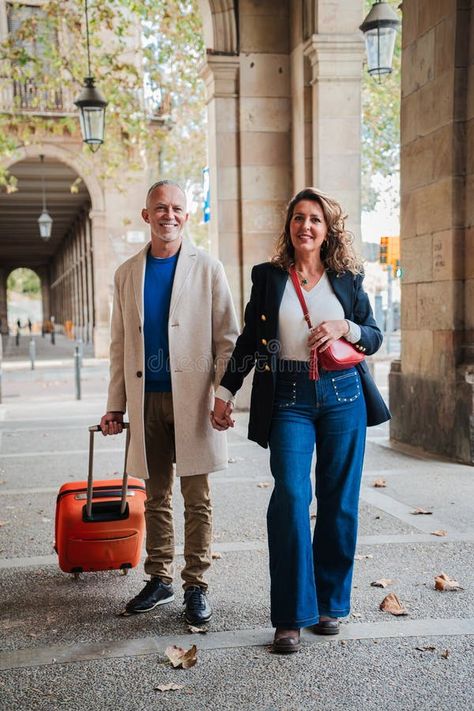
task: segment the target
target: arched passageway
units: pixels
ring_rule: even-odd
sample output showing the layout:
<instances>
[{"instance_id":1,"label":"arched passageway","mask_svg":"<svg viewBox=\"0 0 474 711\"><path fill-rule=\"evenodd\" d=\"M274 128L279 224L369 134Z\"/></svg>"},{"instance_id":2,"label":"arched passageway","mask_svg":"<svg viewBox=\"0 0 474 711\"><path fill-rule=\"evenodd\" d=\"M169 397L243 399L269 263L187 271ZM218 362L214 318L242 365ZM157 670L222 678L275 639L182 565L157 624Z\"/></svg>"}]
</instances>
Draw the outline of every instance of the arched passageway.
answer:
<instances>
[{"instance_id":1,"label":"arched passageway","mask_svg":"<svg viewBox=\"0 0 474 711\"><path fill-rule=\"evenodd\" d=\"M16 327L22 327L37 331L41 330L43 322L43 314L41 294L41 280L38 274L34 270L22 267L18 267L10 272L7 279L7 305L8 327L10 333L14 332Z\"/></svg>"},{"instance_id":2,"label":"arched passageway","mask_svg":"<svg viewBox=\"0 0 474 711\"><path fill-rule=\"evenodd\" d=\"M17 192L0 194L0 209L2 216L0 227L0 316L3 334L7 333L7 279L10 272L18 267L25 267L34 270L40 279L43 318L46 323L52 318L60 329L66 326L70 335L89 343L92 339L95 320L92 230L90 217L91 197L83 180L72 167L54 157L46 157L42 163L39 156L27 156L10 167L10 171L17 179ZM53 221L50 239L40 238L38 218L42 210L42 196L43 178L44 182L47 209Z\"/></svg>"}]
</instances>

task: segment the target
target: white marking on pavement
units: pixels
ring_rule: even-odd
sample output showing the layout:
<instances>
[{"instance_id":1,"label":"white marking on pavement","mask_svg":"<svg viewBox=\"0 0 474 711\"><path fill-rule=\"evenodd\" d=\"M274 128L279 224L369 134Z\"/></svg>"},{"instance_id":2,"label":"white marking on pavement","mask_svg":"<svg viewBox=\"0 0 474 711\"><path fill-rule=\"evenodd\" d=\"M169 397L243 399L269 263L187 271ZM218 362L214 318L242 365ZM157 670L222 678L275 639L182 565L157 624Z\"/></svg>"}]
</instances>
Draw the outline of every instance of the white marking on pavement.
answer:
<instances>
[{"instance_id":1,"label":"white marking on pavement","mask_svg":"<svg viewBox=\"0 0 474 711\"><path fill-rule=\"evenodd\" d=\"M13 558L6 558L0 559L0 570L23 568L51 566L57 566L58 560L56 555L45 555L43 556L37 556ZM221 542L214 542L211 550L226 553L265 550L267 546L266 540L260 540L237 541ZM183 545L177 545L175 548L176 555L184 555ZM144 551L141 559L145 558Z\"/></svg>"},{"instance_id":2,"label":"white marking on pavement","mask_svg":"<svg viewBox=\"0 0 474 711\"><path fill-rule=\"evenodd\" d=\"M179 634L160 637L156 636L133 639L69 645L50 645L43 647L23 649L0 653L0 670L34 667L55 664L74 663L108 659L134 657L155 654L164 655L165 649L171 645L186 647L196 643L200 650L218 650L245 647L268 646L271 642L274 630L270 628L259 628L216 632L209 632L205 635ZM333 644L342 640L384 639L390 638L464 636L474 634L474 618L430 619L405 619L386 622L341 624L341 633L336 637L318 636L308 630L303 630L302 639L304 646L316 644ZM126 618L122 621L126 624Z\"/></svg>"},{"instance_id":3,"label":"white marking on pavement","mask_svg":"<svg viewBox=\"0 0 474 711\"><path fill-rule=\"evenodd\" d=\"M397 544L430 544L437 545L455 542L464 542L468 543L474 541L474 532L453 535L449 534L448 537L440 537L429 534L396 534L374 535L361 535L358 539L358 547ZM57 555L45 555L43 556L36 556L0 559L0 570L53 566L57 566ZM225 553L261 551L267 550L267 541L259 540L233 541L227 542L214 542L211 550ZM183 555L183 545L178 545L175 550L177 555ZM144 552L141 559L145 558Z\"/></svg>"},{"instance_id":4,"label":"white marking on pavement","mask_svg":"<svg viewBox=\"0 0 474 711\"><path fill-rule=\"evenodd\" d=\"M61 450L39 451L33 452L11 453L1 454L0 459L13 458L33 458L40 457L61 456L68 457L72 455L88 455L88 449L81 449L79 450ZM119 452L123 453L123 448L100 449L96 447L94 449L94 455L103 454L115 453Z\"/></svg>"},{"instance_id":5,"label":"white marking on pavement","mask_svg":"<svg viewBox=\"0 0 474 711\"><path fill-rule=\"evenodd\" d=\"M408 524L417 529L427 533L437 529L449 528L450 535L462 536L462 533L456 530L451 524L448 526L432 515L427 516L419 515L413 515L412 512L417 506L409 506L400 502L389 496L375 489L362 486L360 498L367 503L395 517L399 520Z\"/></svg>"}]
</instances>

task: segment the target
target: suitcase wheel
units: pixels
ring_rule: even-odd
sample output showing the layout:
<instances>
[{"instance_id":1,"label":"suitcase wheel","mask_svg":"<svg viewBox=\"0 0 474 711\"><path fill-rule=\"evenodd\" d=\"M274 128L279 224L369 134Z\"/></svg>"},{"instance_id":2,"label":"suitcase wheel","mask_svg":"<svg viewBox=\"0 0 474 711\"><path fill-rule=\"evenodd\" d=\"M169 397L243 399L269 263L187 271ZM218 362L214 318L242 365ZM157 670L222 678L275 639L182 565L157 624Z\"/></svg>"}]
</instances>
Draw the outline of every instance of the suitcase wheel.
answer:
<instances>
[{"instance_id":1,"label":"suitcase wheel","mask_svg":"<svg viewBox=\"0 0 474 711\"><path fill-rule=\"evenodd\" d=\"M80 573L79 572L75 572L73 573L73 577L75 580L79 580L80 576Z\"/></svg>"},{"instance_id":2,"label":"suitcase wheel","mask_svg":"<svg viewBox=\"0 0 474 711\"><path fill-rule=\"evenodd\" d=\"M120 570L121 568L122 575L127 575L129 570L132 566L131 563L124 563L123 565L122 563Z\"/></svg>"}]
</instances>

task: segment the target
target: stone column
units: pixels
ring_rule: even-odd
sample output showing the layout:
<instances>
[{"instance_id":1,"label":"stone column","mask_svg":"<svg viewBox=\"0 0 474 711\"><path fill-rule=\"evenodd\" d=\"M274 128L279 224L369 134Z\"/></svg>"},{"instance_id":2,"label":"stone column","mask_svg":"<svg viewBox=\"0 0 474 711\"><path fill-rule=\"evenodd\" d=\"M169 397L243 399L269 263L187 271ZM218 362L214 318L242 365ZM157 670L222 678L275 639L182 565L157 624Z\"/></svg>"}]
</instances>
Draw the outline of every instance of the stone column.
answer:
<instances>
[{"instance_id":1,"label":"stone column","mask_svg":"<svg viewBox=\"0 0 474 711\"><path fill-rule=\"evenodd\" d=\"M50 284L49 271L48 267L44 266L38 268L36 270L41 282L42 313L43 322L49 320L51 315L51 288Z\"/></svg>"},{"instance_id":2,"label":"stone column","mask_svg":"<svg viewBox=\"0 0 474 711\"><path fill-rule=\"evenodd\" d=\"M223 262L238 313L241 308L242 296L241 267L240 174L239 110L238 87L240 60L235 56L216 55L208 54L207 63L201 70L201 75L205 81L208 113L209 162L211 213L210 224L210 251Z\"/></svg>"},{"instance_id":3,"label":"stone column","mask_svg":"<svg viewBox=\"0 0 474 711\"><path fill-rule=\"evenodd\" d=\"M347 33L330 33L331 23L329 17L325 25L321 16L319 22L324 31L313 35L306 44L305 53L310 60L312 69L312 155L313 159L312 184L337 199L349 215L348 227L360 240L361 142L361 84L364 47L362 35L353 33L358 24L350 24ZM334 24L341 28L341 21L350 19L341 12L341 17L334 18Z\"/></svg>"},{"instance_id":4,"label":"stone column","mask_svg":"<svg viewBox=\"0 0 474 711\"><path fill-rule=\"evenodd\" d=\"M93 340L93 331L95 324L94 297L93 261L92 246L91 223L89 218L87 218L85 223L86 237L86 252L87 296L88 310L87 333L87 344Z\"/></svg>"},{"instance_id":5,"label":"stone column","mask_svg":"<svg viewBox=\"0 0 474 711\"><path fill-rule=\"evenodd\" d=\"M293 182L292 193L294 194L303 188L313 184L312 123L312 69L309 59L304 50L306 41L312 33L309 26L308 12L302 3L292 3L291 8L291 42L290 46L292 129L292 162Z\"/></svg>"},{"instance_id":6,"label":"stone column","mask_svg":"<svg viewBox=\"0 0 474 711\"><path fill-rule=\"evenodd\" d=\"M89 215L91 220L92 239L94 263L93 281L94 295L95 324L93 337L94 343L94 353L96 357L108 357L110 342L110 320L113 297L113 271L114 263L111 253L107 232L106 213L92 210Z\"/></svg>"},{"instance_id":7,"label":"stone column","mask_svg":"<svg viewBox=\"0 0 474 711\"><path fill-rule=\"evenodd\" d=\"M290 28L289 2L282 2L245 0L239 4L240 45L241 54L240 95L242 232L243 291L245 302L250 294L250 268L256 263L267 261L274 251L275 240L282 228L285 208L292 190L291 141Z\"/></svg>"},{"instance_id":8,"label":"stone column","mask_svg":"<svg viewBox=\"0 0 474 711\"><path fill-rule=\"evenodd\" d=\"M8 320L7 297L7 278L8 270L4 268L0 268L0 318L1 326L0 333L4 335L8 335Z\"/></svg>"},{"instance_id":9,"label":"stone column","mask_svg":"<svg viewBox=\"0 0 474 711\"><path fill-rule=\"evenodd\" d=\"M472 18L472 3L454 2L423 4L412 1L403 3L401 135L401 198L402 342L401 361L393 362L390 377L390 402L393 415L390 432L393 439L472 464L474 459L474 247L472 226L474 219L474 93L466 88L474 86Z\"/></svg>"}]
</instances>

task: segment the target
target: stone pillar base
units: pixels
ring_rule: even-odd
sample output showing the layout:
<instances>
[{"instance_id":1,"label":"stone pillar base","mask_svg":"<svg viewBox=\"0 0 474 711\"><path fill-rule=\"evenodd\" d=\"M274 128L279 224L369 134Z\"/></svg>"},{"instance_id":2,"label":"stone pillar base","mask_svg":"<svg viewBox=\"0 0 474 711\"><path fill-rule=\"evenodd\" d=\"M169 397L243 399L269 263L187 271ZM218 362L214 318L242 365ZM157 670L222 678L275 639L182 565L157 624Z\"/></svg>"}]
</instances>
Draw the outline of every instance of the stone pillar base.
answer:
<instances>
[{"instance_id":1,"label":"stone pillar base","mask_svg":"<svg viewBox=\"0 0 474 711\"><path fill-rule=\"evenodd\" d=\"M418 375L401 373L400 361L393 361L389 379L390 407L393 417L390 423L390 438L396 441L418 447L428 452L435 453L466 464L474 465L474 364L463 364L457 368L455 382L432 379Z\"/></svg>"}]
</instances>

